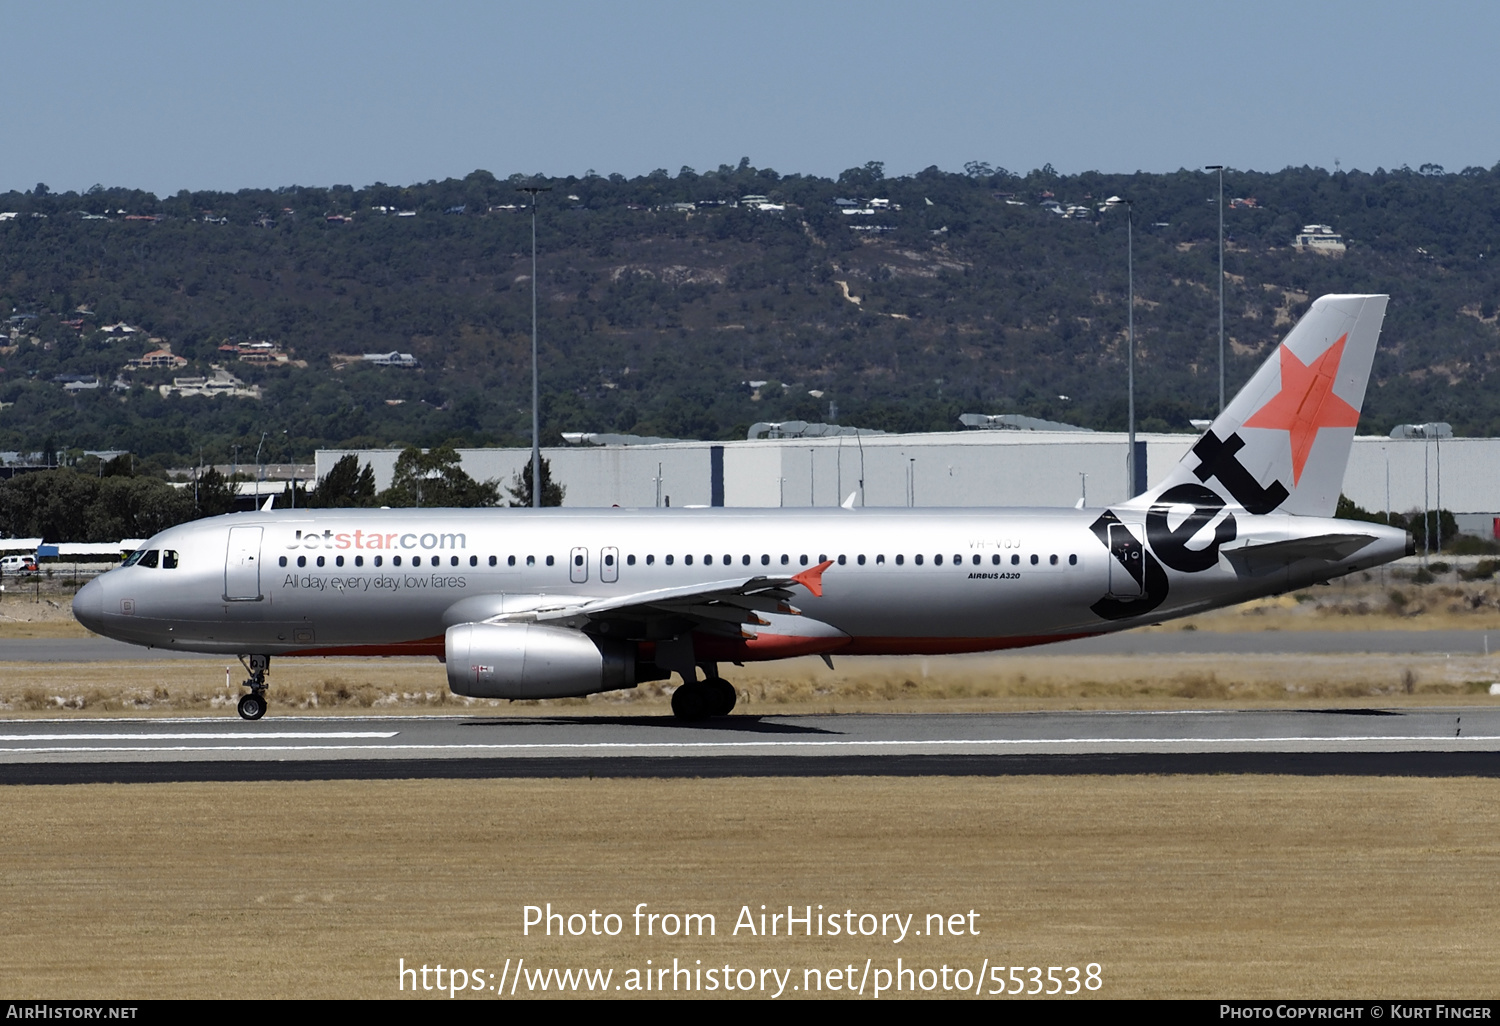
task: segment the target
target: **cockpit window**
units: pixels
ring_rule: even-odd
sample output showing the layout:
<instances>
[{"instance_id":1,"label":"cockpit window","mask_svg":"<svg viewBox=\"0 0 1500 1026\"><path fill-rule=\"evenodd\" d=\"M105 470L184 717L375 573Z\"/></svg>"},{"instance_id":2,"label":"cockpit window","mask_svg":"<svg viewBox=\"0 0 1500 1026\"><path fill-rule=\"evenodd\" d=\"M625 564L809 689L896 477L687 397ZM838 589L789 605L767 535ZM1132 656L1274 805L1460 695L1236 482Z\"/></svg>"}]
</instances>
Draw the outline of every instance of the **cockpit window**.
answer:
<instances>
[{"instance_id":1,"label":"cockpit window","mask_svg":"<svg viewBox=\"0 0 1500 1026\"><path fill-rule=\"evenodd\" d=\"M162 565L163 569L176 569L179 564L178 554L176 550L163 550Z\"/></svg>"},{"instance_id":2,"label":"cockpit window","mask_svg":"<svg viewBox=\"0 0 1500 1026\"><path fill-rule=\"evenodd\" d=\"M128 556L121 567L128 567L136 565L142 558L145 554L145 550L136 550Z\"/></svg>"},{"instance_id":3,"label":"cockpit window","mask_svg":"<svg viewBox=\"0 0 1500 1026\"><path fill-rule=\"evenodd\" d=\"M156 568L159 562L159 550L147 550L141 557L137 564L143 567Z\"/></svg>"}]
</instances>

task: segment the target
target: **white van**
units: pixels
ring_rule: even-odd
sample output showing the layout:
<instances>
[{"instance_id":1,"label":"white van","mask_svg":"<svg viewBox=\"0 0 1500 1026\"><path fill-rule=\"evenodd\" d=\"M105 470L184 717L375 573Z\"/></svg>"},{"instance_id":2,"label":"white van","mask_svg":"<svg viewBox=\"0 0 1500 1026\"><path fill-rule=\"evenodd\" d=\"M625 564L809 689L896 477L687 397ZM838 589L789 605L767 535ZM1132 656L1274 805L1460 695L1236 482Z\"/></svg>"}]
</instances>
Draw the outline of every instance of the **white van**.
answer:
<instances>
[{"instance_id":1,"label":"white van","mask_svg":"<svg viewBox=\"0 0 1500 1026\"><path fill-rule=\"evenodd\" d=\"M38 573L38 569L34 557L27 555L11 555L0 558L0 575L13 575L18 576Z\"/></svg>"}]
</instances>

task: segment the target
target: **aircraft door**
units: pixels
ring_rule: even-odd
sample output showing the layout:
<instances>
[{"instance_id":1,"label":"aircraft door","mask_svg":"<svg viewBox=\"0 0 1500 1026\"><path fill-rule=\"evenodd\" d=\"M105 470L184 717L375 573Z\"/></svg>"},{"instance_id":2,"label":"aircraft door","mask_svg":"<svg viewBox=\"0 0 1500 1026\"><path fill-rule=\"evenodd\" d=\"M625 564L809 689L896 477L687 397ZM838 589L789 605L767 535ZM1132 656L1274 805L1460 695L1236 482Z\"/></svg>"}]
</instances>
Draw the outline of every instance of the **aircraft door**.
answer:
<instances>
[{"instance_id":1,"label":"aircraft door","mask_svg":"<svg viewBox=\"0 0 1500 1026\"><path fill-rule=\"evenodd\" d=\"M1109 569L1109 593L1111 597L1122 599L1138 599L1144 595L1144 552L1139 536L1144 534L1143 528L1137 525L1134 533L1129 525L1115 524L1109 527L1110 550Z\"/></svg>"},{"instance_id":2,"label":"aircraft door","mask_svg":"<svg viewBox=\"0 0 1500 1026\"><path fill-rule=\"evenodd\" d=\"M576 547L571 550L570 563L570 580L574 583L585 583L588 579L588 550L584 547Z\"/></svg>"},{"instance_id":3,"label":"aircraft door","mask_svg":"<svg viewBox=\"0 0 1500 1026\"><path fill-rule=\"evenodd\" d=\"M601 581L605 583L614 583L618 581L619 565L618 549L614 547L604 547L601 551L600 574Z\"/></svg>"},{"instance_id":4,"label":"aircraft door","mask_svg":"<svg viewBox=\"0 0 1500 1026\"><path fill-rule=\"evenodd\" d=\"M226 556L224 597L226 601L258 601L262 599L259 564L262 535L262 527L234 527L230 529Z\"/></svg>"}]
</instances>

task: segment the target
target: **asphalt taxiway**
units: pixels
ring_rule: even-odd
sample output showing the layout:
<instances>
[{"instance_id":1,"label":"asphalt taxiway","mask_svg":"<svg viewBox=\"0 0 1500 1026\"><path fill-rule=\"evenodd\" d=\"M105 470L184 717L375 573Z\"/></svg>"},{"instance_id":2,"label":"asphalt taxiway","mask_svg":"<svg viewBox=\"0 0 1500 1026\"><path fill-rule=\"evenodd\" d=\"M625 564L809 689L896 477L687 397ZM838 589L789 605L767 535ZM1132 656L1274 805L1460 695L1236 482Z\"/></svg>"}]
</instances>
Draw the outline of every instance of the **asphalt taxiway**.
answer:
<instances>
[{"instance_id":1,"label":"asphalt taxiway","mask_svg":"<svg viewBox=\"0 0 1500 1026\"><path fill-rule=\"evenodd\" d=\"M1258 773L1500 776L1500 707L1459 708L1152 712L1057 712L972 714L731 716L695 725L681 725L668 716L507 716L271 717L254 723L235 719L28 720L0 722L0 783L128 781L478 777L664 776L993 775L1048 773Z\"/></svg>"}]
</instances>

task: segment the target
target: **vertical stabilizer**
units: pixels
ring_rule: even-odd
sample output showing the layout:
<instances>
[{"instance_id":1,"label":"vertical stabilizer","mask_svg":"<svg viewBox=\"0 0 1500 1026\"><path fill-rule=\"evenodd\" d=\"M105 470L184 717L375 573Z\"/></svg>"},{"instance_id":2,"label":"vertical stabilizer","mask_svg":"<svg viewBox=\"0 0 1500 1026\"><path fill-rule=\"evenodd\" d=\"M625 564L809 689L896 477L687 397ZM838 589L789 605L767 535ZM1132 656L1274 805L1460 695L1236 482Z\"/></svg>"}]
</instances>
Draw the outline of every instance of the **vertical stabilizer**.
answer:
<instances>
[{"instance_id":1,"label":"vertical stabilizer","mask_svg":"<svg viewBox=\"0 0 1500 1026\"><path fill-rule=\"evenodd\" d=\"M1256 515L1275 512L1327 517L1335 512L1388 299L1385 295L1327 295L1318 299L1166 480L1130 502L1131 506L1148 504L1165 491L1187 484L1211 488L1230 504Z\"/></svg>"}]
</instances>

